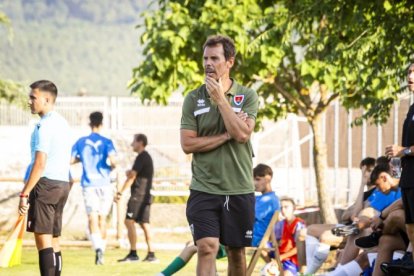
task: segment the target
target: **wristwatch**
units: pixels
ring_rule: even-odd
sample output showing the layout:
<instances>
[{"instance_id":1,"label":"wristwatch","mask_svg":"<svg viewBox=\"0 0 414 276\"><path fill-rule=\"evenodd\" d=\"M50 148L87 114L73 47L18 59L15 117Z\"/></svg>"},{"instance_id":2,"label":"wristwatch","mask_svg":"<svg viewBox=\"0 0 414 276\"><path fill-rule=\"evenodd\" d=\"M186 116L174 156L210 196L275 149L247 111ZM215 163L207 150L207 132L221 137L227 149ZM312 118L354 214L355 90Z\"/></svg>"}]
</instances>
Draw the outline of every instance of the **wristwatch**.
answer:
<instances>
[{"instance_id":1,"label":"wristwatch","mask_svg":"<svg viewBox=\"0 0 414 276\"><path fill-rule=\"evenodd\" d=\"M410 155L412 153L411 148L412 147L407 147L409 148L405 148L403 151L404 156Z\"/></svg>"}]
</instances>

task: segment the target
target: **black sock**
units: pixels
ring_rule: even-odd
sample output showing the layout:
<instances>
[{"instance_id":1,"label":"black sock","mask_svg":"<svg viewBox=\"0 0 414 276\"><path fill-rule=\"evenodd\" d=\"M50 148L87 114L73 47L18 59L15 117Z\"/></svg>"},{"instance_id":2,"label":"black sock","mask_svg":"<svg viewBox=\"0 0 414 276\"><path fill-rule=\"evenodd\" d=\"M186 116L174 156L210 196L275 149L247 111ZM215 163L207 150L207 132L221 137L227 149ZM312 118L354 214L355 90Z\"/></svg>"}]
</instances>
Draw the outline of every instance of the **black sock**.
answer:
<instances>
[{"instance_id":1,"label":"black sock","mask_svg":"<svg viewBox=\"0 0 414 276\"><path fill-rule=\"evenodd\" d=\"M129 255L136 256L137 256L137 251L135 250L130 250L130 251Z\"/></svg>"},{"instance_id":2,"label":"black sock","mask_svg":"<svg viewBox=\"0 0 414 276\"><path fill-rule=\"evenodd\" d=\"M55 259L55 255L52 247L48 248L45 248L41 250L39 250L39 265L41 276L55 276L55 263L56 265Z\"/></svg>"},{"instance_id":3,"label":"black sock","mask_svg":"<svg viewBox=\"0 0 414 276\"><path fill-rule=\"evenodd\" d=\"M55 254L56 263L55 276L60 276L61 274L63 262L61 251L53 253Z\"/></svg>"}]
</instances>

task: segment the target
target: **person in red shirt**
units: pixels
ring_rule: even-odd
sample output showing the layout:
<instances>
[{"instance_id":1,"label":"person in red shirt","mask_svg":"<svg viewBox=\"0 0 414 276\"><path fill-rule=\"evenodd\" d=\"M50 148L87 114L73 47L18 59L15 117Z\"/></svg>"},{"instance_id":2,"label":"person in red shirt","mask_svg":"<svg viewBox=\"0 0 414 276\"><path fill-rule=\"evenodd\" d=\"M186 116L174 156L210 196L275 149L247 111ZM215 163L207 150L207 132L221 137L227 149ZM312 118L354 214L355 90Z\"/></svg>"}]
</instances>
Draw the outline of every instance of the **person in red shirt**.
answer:
<instances>
[{"instance_id":1,"label":"person in red shirt","mask_svg":"<svg viewBox=\"0 0 414 276\"><path fill-rule=\"evenodd\" d=\"M279 247L280 259L283 266L284 276L293 275L298 275L298 269L299 271L297 254L296 239L301 229L305 228L305 224L304 220L295 216L294 213L296 205L293 199L288 197L283 197L280 199L281 205L281 213L284 219L276 223L274 230L276 238L278 242Z\"/></svg>"}]
</instances>

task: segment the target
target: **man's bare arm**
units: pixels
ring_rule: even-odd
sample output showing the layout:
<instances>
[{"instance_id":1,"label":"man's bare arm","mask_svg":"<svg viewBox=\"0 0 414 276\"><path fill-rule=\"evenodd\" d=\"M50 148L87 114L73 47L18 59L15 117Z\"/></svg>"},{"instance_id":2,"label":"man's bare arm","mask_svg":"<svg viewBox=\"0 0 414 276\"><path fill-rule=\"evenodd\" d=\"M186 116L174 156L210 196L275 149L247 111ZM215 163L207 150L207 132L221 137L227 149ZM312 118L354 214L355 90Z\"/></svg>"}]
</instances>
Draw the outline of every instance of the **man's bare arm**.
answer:
<instances>
[{"instance_id":1,"label":"man's bare arm","mask_svg":"<svg viewBox=\"0 0 414 276\"><path fill-rule=\"evenodd\" d=\"M111 168L111 170L114 170L116 167L116 158L115 154L112 154L108 156Z\"/></svg>"},{"instance_id":2,"label":"man's bare arm","mask_svg":"<svg viewBox=\"0 0 414 276\"><path fill-rule=\"evenodd\" d=\"M198 137L196 131L184 129L180 129L180 136L181 146L183 150L186 154L198 152L205 152L210 151L220 146L230 140L231 138L227 133L211 136Z\"/></svg>"},{"instance_id":3,"label":"man's bare arm","mask_svg":"<svg viewBox=\"0 0 414 276\"><path fill-rule=\"evenodd\" d=\"M35 158L29 177L28 181L26 182L22 191L21 190L21 194L26 196L20 197L19 208L19 212L22 216L26 214L28 210L29 205L28 207L27 197L32 190L38 182L41 177L46 165L47 158L47 154L39 151L38 150L35 154Z\"/></svg>"},{"instance_id":4,"label":"man's bare arm","mask_svg":"<svg viewBox=\"0 0 414 276\"><path fill-rule=\"evenodd\" d=\"M114 197L114 202L118 202L120 199L124 191L131 187L135 180L137 176L137 172L133 170L129 170L128 172L127 170L127 178L124 183L122 187L116 194Z\"/></svg>"},{"instance_id":5,"label":"man's bare arm","mask_svg":"<svg viewBox=\"0 0 414 276\"><path fill-rule=\"evenodd\" d=\"M71 163L72 165L81 162L79 161L81 160L76 157L71 157L70 165Z\"/></svg>"}]
</instances>

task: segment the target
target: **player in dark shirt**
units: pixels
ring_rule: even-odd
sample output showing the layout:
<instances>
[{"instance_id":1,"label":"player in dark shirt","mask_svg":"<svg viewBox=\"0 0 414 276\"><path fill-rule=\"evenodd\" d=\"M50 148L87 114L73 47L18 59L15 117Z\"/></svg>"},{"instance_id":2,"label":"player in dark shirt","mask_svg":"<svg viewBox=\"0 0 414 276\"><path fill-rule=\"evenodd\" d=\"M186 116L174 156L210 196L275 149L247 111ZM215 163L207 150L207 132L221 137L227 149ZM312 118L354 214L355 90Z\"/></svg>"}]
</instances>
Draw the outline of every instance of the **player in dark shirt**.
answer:
<instances>
[{"instance_id":1,"label":"player in dark shirt","mask_svg":"<svg viewBox=\"0 0 414 276\"><path fill-rule=\"evenodd\" d=\"M158 262L151 245L151 233L149 220L150 216L150 208L152 201L152 197L150 193L154 171L152 158L145 149L147 145L147 137L143 134L136 134L131 145L134 151L138 153L132 168L131 170L127 171L127 178L122 188L117 193L114 199L116 203L121 197L124 191L131 187L131 196L128 202L125 222L128 232L128 237L131 249L129 254L124 258L117 261L124 262L138 261L139 258L136 252L136 243L137 239L136 234L135 223L138 223L144 232L148 250L147 257L142 261L153 262Z\"/></svg>"}]
</instances>

